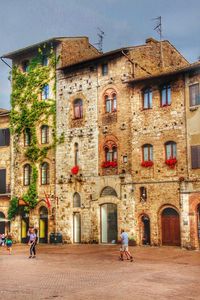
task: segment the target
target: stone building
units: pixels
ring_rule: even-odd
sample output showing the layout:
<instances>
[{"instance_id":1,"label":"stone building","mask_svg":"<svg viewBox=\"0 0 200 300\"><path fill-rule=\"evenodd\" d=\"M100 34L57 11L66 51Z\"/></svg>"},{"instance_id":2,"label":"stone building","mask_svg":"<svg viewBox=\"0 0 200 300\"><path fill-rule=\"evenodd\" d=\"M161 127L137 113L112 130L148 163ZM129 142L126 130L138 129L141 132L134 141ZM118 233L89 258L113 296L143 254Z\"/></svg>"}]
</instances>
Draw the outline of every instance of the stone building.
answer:
<instances>
[{"instance_id":1,"label":"stone building","mask_svg":"<svg viewBox=\"0 0 200 300\"><path fill-rule=\"evenodd\" d=\"M58 73L57 131L60 135L64 128L65 136L65 143L57 146L56 155L56 175L57 181L56 192L59 202L57 209L58 230L62 232L65 240L69 242L88 242L95 241L105 243L112 243L118 241L120 228L125 228L138 244L191 246L190 228L188 208L188 203L184 198L184 185L188 176L187 133L185 83L185 72L192 67L168 41L159 42L149 38L144 45L121 49L103 54L95 58L61 68ZM74 168L77 164L80 169Z\"/></svg>"},{"instance_id":2,"label":"stone building","mask_svg":"<svg viewBox=\"0 0 200 300\"><path fill-rule=\"evenodd\" d=\"M9 121L9 111L4 109L0 109L0 234L4 233L4 234L8 232L10 228L10 224L8 220L8 211L10 196L10 133L9 126L10 128Z\"/></svg>"},{"instance_id":3,"label":"stone building","mask_svg":"<svg viewBox=\"0 0 200 300\"><path fill-rule=\"evenodd\" d=\"M99 53L89 42L87 37L79 37L75 38L53 38L4 55L3 57L7 59L11 59L13 67L11 123L13 122L14 134L12 135L11 158L12 162L11 166L11 182L12 198L16 197L19 201L19 207L17 215L12 222L12 231L15 241L27 242L27 231L29 226L33 226L39 229L39 238L40 242L47 242L49 233L55 231L55 207L56 203L55 188L55 147L61 137L55 135L55 109L56 95L55 91L56 81L56 68L99 55ZM36 192L37 194L37 205L28 212L26 207L31 205L31 201ZM40 112L44 108L44 112Z\"/></svg>"},{"instance_id":4,"label":"stone building","mask_svg":"<svg viewBox=\"0 0 200 300\"><path fill-rule=\"evenodd\" d=\"M62 232L64 242L71 243L91 242L104 243L116 243L119 238L120 231L123 227L138 244L165 245L175 245L199 249L200 196L199 175L199 163L200 135L198 123L199 89L199 63L189 64L186 60L169 41L159 42L151 38L143 45L124 48L101 54L89 43L86 37L80 38L58 38L49 40L3 56L13 59L13 64L25 68L29 59L36 55L37 49L45 44L51 46L60 58L55 67L56 94L53 94L53 81L48 84L56 103L56 121L50 117L44 125L41 118L36 127L38 141L47 135L41 135L41 126L48 126L49 142L53 137L55 130L57 138L63 137L62 142L56 143L55 147L49 150L43 162L48 164L48 179L43 185L41 163L37 161L37 168L42 177L37 181L38 204L29 214L25 212L18 215L12 223L12 230L15 234L16 240L23 241L26 235L27 226L31 224L39 228L40 242L47 242L50 232ZM20 148L12 147L12 194L21 199L27 187L24 183L27 172L24 168L29 163L24 155L26 147L24 143L26 139L21 135L18 142ZM52 206L48 208L46 194ZM38 142L39 148L43 147L42 142Z\"/></svg>"}]
</instances>

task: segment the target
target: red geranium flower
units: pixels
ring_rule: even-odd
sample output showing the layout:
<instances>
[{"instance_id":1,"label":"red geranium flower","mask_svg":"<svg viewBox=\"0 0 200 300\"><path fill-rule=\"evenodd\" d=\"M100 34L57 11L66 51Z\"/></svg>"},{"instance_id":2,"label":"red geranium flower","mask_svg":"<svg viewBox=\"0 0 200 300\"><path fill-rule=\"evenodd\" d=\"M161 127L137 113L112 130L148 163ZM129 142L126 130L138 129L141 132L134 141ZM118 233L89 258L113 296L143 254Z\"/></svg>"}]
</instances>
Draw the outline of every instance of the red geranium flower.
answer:
<instances>
[{"instance_id":1,"label":"red geranium flower","mask_svg":"<svg viewBox=\"0 0 200 300\"><path fill-rule=\"evenodd\" d=\"M79 170L79 166L75 166L71 169L71 173L74 175L78 174Z\"/></svg>"},{"instance_id":2,"label":"red geranium flower","mask_svg":"<svg viewBox=\"0 0 200 300\"><path fill-rule=\"evenodd\" d=\"M149 160L150 161L142 161L141 166L144 167L152 167L153 165L153 161Z\"/></svg>"}]
</instances>

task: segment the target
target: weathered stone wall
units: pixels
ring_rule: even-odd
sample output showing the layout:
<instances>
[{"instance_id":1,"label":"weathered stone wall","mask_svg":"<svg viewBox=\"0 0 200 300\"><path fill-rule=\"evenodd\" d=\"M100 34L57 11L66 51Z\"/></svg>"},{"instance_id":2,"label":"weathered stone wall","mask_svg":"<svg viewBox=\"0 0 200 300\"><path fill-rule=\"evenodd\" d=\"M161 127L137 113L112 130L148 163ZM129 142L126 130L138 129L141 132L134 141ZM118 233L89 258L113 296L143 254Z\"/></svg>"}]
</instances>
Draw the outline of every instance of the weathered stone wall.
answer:
<instances>
[{"instance_id":1,"label":"weathered stone wall","mask_svg":"<svg viewBox=\"0 0 200 300\"><path fill-rule=\"evenodd\" d=\"M0 195L0 212L4 213L6 220L8 216L8 210L10 198L10 181L11 183L10 174L10 161L11 159L10 146L1 146L0 149L0 169L6 169L6 183L7 189L6 194L4 194ZM9 122L9 113L5 113L4 115L0 115L0 129L5 129L10 127ZM6 221L6 233L9 229L8 224Z\"/></svg>"}]
</instances>

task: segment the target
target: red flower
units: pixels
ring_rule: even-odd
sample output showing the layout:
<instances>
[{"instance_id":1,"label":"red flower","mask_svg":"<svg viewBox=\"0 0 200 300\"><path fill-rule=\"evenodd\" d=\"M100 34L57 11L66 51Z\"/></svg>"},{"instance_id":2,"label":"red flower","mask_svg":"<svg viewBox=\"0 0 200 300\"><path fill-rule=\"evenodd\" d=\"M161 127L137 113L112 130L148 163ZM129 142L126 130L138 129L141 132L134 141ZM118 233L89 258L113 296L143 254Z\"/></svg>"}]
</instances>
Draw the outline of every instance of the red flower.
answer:
<instances>
[{"instance_id":1,"label":"red flower","mask_svg":"<svg viewBox=\"0 0 200 300\"><path fill-rule=\"evenodd\" d=\"M177 162L177 159L172 157L168 158L170 159L165 160L165 163L170 167L168 168L174 169Z\"/></svg>"},{"instance_id":2,"label":"red flower","mask_svg":"<svg viewBox=\"0 0 200 300\"><path fill-rule=\"evenodd\" d=\"M112 167L113 168L117 167L117 161L106 161L102 163L102 168L107 168Z\"/></svg>"},{"instance_id":3,"label":"red flower","mask_svg":"<svg viewBox=\"0 0 200 300\"><path fill-rule=\"evenodd\" d=\"M71 169L71 173L74 175L78 174L79 170L79 166L75 166Z\"/></svg>"},{"instance_id":4,"label":"red flower","mask_svg":"<svg viewBox=\"0 0 200 300\"><path fill-rule=\"evenodd\" d=\"M153 165L153 161L149 160L150 161L142 161L141 166L143 167L147 167L145 168L149 167L152 167Z\"/></svg>"}]
</instances>

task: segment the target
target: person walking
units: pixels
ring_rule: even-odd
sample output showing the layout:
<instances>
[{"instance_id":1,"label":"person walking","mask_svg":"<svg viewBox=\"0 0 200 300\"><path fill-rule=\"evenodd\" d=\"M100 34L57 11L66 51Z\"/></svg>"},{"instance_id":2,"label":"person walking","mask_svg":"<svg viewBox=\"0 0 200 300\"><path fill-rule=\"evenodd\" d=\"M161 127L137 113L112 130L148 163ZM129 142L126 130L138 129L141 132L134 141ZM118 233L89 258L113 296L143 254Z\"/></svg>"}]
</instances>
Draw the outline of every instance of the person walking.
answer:
<instances>
[{"instance_id":1,"label":"person walking","mask_svg":"<svg viewBox=\"0 0 200 300\"><path fill-rule=\"evenodd\" d=\"M133 262L133 258L131 254L128 249L128 243L129 239L128 237L128 233L125 232L124 229L121 229L121 241L120 256L120 260L122 261L124 260L123 255L125 254L127 258L127 260L130 260L130 262Z\"/></svg>"},{"instance_id":2,"label":"person walking","mask_svg":"<svg viewBox=\"0 0 200 300\"><path fill-rule=\"evenodd\" d=\"M7 251L8 249L10 256L12 252L12 243L13 245L12 239L12 235L9 233L8 233L5 240L5 243L7 247Z\"/></svg>"},{"instance_id":3,"label":"person walking","mask_svg":"<svg viewBox=\"0 0 200 300\"><path fill-rule=\"evenodd\" d=\"M29 258L36 258L36 250L37 236L35 232L34 228L29 228L28 234L29 240L28 244L30 247L30 254Z\"/></svg>"}]
</instances>

